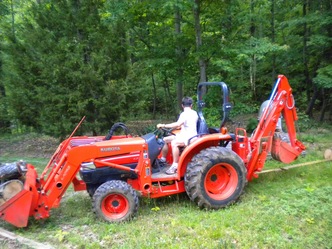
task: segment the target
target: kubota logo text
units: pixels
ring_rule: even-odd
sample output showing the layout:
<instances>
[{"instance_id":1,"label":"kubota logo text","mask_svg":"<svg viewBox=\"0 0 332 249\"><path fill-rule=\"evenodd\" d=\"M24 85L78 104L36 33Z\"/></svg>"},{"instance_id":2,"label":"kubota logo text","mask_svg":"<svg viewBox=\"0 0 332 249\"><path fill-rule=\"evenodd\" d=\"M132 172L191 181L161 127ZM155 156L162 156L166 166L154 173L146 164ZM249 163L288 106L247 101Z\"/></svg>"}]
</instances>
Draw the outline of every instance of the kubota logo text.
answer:
<instances>
[{"instance_id":1,"label":"kubota logo text","mask_svg":"<svg viewBox=\"0 0 332 249\"><path fill-rule=\"evenodd\" d=\"M100 152L106 152L115 151L119 151L120 149L120 147L107 147L99 149L102 151Z\"/></svg>"}]
</instances>

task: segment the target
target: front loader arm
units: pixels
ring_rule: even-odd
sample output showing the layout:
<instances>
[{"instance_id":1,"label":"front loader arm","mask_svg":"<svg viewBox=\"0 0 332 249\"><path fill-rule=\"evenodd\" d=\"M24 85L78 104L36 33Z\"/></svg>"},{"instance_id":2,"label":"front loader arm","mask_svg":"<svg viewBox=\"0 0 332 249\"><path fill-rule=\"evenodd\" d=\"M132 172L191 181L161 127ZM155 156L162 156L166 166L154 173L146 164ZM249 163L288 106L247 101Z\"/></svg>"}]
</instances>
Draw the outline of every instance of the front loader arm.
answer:
<instances>
[{"instance_id":1,"label":"front loader arm","mask_svg":"<svg viewBox=\"0 0 332 249\"><path fill-rule=\"evenodd\" d=\"M279 75L275 86L270 97L268 106L264 110L257 127L253 135L250 139L251 152L247 167L248 172L247 179L251 181L253 177L257 177L256 173L262 170L268 153L272 151L272 156L278 160L285 163L289 163L295 160L306 147L301 142L296 139L296 131L294 122L298 119L296 112L294 97L290 86L287 79L284 75ZM285 120L290 141L290 144L289 144L275 136L277 123L281 115L282 115Z\"/></svg>"},{"instance_id":2,"label":"front loader arm","mask_svg":"<svg viewBox=\"0 0 332 249\"><path fill-rule=\"evenodd\" d=\"M33 215L36 219L40 219L49 217L49 212L52 207L56 207L60 200L63 194L66 190L71 182L77 186L82 183L75 177L81 165L72 165L68 166L66 163L67 159L67 153L70 148L71 141L74 134L86 117L83 117L70 136L70 137L60 144L39 178L34 166L30 164L27 164L27 171L25 175L24 187L19 193L0 206L0 218L12 224L17 227L23 227L27 226L29 217ZM80 190L83 190L85 186L79 186Z\"/></svg>"}]
</instances>

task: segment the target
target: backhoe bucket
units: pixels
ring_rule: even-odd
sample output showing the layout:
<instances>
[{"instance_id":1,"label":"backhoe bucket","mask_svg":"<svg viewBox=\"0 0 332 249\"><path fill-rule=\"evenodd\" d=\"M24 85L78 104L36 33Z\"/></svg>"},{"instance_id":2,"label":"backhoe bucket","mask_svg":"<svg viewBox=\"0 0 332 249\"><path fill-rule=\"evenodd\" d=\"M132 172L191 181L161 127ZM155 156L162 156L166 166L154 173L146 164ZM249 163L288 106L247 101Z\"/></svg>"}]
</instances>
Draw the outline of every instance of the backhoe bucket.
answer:
<instances>
[{"instance_id":1,"label":"backhoe bucket","mask_svg":"<svg viewBox=\"0 0 332 249\"><path fill-rule=\"evenodd\" d=\"M38 193L36 189L36 184L37 174L33 166L28 164L27 167L27 171L24 186L22 190L9 199L4 202L5 203L0 204L0 218L13 225L17 227L25 227L28 225L28 221L29 217L32 212L31 212L36 204L38 199Z\"/></svg>"},{"instance_id":2,"label":"backhoe bucket","mask_svg":"<svg viewBox=\"0 0 332 249\"><path fill-rule=\"evenodd\" d=\"M274 159L283 163L287 163L286 164L293 162L300 154L302 152L297 150L288 143L285 141L281 141L283 140L279 137L274 137L272 144L271 155Z\"/></svg>"}]
</instances>

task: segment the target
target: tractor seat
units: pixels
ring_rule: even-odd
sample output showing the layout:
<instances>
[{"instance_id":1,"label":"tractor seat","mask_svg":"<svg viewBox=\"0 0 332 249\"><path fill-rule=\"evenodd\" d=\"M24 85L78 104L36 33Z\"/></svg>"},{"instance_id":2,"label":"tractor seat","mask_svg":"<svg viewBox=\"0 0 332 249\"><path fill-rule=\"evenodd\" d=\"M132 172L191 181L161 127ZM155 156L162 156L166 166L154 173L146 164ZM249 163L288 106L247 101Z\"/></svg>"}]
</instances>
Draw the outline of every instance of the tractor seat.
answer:
<instances>
[{"instance_id":1,"label":"tractor seat","mask_svg":"<svg viewBox=\"0 0 332 249\"><path fill-rule=\"evenodd\" d=\"M199 116L197 123L197 133L199 136L202 135L209 134L209 129L207 124L203 116L204 115L199 115L198 118Z\"/></svg>"},{"instance_id":2,"label":"tractor seat","mask_svg":"<svg viewBox=\"0 0 332 249\"><path fill-rule=\"evenodd\" d=\"M207 124L202 114L200 113L198 113L198 119L196 127L197 131L197 135L196 135L192 137L188 140L188 144L190 144L191 140L195 138L200 137L207 134L210 134L208 125Z\"/></svg>"}]
</instances>

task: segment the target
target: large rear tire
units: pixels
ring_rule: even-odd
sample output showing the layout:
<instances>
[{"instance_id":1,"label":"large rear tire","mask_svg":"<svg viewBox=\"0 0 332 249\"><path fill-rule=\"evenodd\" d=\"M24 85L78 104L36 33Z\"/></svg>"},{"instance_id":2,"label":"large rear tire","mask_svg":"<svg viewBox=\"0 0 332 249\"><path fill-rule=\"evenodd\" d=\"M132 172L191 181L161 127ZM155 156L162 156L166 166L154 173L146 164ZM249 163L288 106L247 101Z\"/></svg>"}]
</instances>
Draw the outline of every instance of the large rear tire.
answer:
<instances>
[{"instance_id":1,"label":"large rear tire","mask_svg":"<svg viewBox=\"0 0 332 249\"><path fill-rule=\"evenodd\" d=\"M217 209L228 206L236 201L242 193L247 181L246 178L246 169L242 160L235 152L223 147L211 147L201 151L201 152L196 155L188 165L185 176L185 188L188 195L191 200L198 204L200 208Z\"/></svg>"},{"instance_id":2,"label":"large rear tire","mask_svg":"<svg viewBox=\"0 0 332 249\"><path fill-rule=\"evenodd\" d=\"M113 180L104 183L96 190L93 196L93 208L97 216L108 222L120 222L124 221L129 220L134 217L138 209L139 203L137 194L131 186L127 183L123 181L117 180Z\"/></svg>"}]
</instances>

